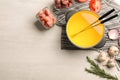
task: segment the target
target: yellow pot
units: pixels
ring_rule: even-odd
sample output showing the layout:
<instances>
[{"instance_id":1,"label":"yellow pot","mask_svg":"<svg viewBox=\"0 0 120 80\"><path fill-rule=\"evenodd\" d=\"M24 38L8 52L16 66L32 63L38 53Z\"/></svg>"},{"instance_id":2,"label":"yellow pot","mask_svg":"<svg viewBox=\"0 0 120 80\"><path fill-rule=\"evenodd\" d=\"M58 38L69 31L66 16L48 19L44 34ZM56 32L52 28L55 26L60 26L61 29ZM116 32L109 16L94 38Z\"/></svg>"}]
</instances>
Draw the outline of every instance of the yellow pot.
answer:
<instances>
[{"instance_id":1,"label":"yellow pot","mask_svg":"<svg viewBox=\"0 0 120 80\"><path fill-rule=\"evenodd\" d=\"M66 27L66 31L68 38L71 42L72 43L76 46L80 48L87 49L95 46L100 43L101 39L102 40L104 36L104 28L105 28L104 24L100 24L95 27L93 27L84 31L81 30L83 30L87 27L89 26L90 27L89 25L95 21L98 20L99 16L99 15L91 11L87 10L84 10L77 12L71 16L67 23ZM74 34L79 33L76 35ZM80 32L81 31L83 32Z\"/></svg>"}]
</instances>

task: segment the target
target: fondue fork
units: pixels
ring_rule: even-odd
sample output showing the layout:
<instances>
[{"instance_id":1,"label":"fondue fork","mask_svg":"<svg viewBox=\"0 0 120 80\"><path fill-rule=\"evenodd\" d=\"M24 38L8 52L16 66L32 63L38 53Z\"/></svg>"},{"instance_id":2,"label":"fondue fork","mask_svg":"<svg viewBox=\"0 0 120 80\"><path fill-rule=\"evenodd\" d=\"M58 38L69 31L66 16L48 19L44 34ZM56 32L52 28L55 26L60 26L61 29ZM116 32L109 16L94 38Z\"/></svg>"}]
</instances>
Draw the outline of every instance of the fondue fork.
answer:
<instances>
[{"instance_id":1,"label":"fondue fork","mask_svg":"<svg viewBox=\"0 0 120 80\"><path fill-rule=\"evenodd\" d=\"M94 25L94 24L89 27L87 29L81 30L84 31L91 28L96 26L100 24L102 24L118 16L118 14L116 14L106 19L101 21Z\"/></svg>"},{"instance_id":2,"label":"fondue fork","mask_svg":"<svg viewBox=\"0 0 120 80\"><path fill-rule=\"evenodd\" d=\"M116 10L114 8L112 9L103 15L95 21L85 28L85 29L91 26L100 20L102 20L102 19L110 14Z\"/></svg>"},{"instance_id":3,"label":"fondue fork","mask_svg":"<svg viewBox=\"0 0 120 80\"><path fill-rule=\"evenodd\" d=\"M106 13L99 18L88 26L84 29L83 30L78 32L79 33L75 33L75 34L71 36L73 37L82 32L93 27L98 26L96 25L102 24L118 16L118 14L116 14L106 19L102 20L104 18L116 10L114 9L112 9Z\"/></svg>"}]
</instances>

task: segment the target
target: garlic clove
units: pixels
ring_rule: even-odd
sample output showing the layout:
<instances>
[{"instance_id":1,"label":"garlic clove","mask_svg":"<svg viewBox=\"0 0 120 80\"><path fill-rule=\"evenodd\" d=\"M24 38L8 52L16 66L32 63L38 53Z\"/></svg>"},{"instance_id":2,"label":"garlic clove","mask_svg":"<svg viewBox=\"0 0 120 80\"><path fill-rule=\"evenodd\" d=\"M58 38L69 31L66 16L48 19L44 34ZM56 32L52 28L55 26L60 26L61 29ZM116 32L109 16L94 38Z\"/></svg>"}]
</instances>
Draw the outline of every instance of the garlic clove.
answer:
<instances>
[{"instance_id":1,"label":"garlic clove","mask_svg":"<svg viewBox=\"0 0 120 80\"><path fill-rule=\"evenodd\" d=\"M107 54L103 51L101 51L97 58L97 61L102 62L107 60Z\"/></svg>"},{"instance_id":2,"label":"garlic clove","mask_svg":"<svg viewBox=\"0 0 120 80\"><path fill-rule=\"evenodd\" d=\"M113 57L114 56L118 54L119 53L119 49L115 46L110 46L108 50L108 54Z\"/></svg>"},{"instance_id":3,"label":"garlic clove","mask_svg":"<svg viewBox=\"0 0 120 80\"><path fill-rule=\"evenodd\" d=\"M119 30L117 29L111 29L108 33L109 40L110 39L114 40L118 39L119 35Z\"/></svg>"},{"instance_id":4,"label":"garlic clove","mask_svg":"<svg viewBox=\"0 0 120 80\"><path fill-rule=\"evenodd\" d=\"M115 63L115 59L114 58L110 58L107 63L107 67L111 68L115 66L116 64Z\"/></svg>"}]
</instances>

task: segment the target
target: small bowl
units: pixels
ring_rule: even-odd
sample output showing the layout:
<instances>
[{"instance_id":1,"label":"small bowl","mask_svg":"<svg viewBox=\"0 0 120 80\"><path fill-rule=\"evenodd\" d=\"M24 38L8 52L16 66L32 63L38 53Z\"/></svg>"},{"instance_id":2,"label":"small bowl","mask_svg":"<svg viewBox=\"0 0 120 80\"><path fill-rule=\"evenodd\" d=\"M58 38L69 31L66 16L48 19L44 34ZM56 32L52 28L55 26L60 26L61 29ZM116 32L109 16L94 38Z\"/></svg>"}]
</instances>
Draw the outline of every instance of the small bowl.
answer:
<instances>
[{"instance_id":1,"label":"small bowl","mask_svg":"<svg viewBox=\"0 0 120 80\"><path fill-rule=\"evenodd\" d=\"M36 15L36 17L38 20L42 25L45 29L50 29L51 28L56 24L57 20L57 16L47 7L46 7L41 10L48 9L53 16L56 20L56 21L53 25L49 27L44 24L41 20L39 16L39 14L40 10Z\"/></svg>"}]
</instances>

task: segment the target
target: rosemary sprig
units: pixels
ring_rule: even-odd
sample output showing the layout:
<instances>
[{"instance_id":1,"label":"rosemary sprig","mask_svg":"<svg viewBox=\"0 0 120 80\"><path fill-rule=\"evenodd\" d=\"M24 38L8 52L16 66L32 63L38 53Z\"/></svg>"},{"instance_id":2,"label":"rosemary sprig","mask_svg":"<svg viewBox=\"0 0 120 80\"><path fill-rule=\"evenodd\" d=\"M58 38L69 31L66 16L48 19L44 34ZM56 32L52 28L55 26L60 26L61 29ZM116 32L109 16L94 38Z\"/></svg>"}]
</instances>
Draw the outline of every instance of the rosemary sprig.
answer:
<instances>
[{"instance_id":1,"label":"rosemary sprig","mask_svg":"<svg viewBox=\"0 0 120 80\"><path fill-rule=\"evenodd\" d=\"M114 76L106 72L105 71L105 70L100 68L98 64L97 64L92 60L88 57L86 57L88 62L92 65L91 66L90 69L87 69L86 67L85 71L88 71L86 72L91 73L98 76L102 78L106 78L110 80L118 80L117 76Z\"/></svg>"}]
</instances>

